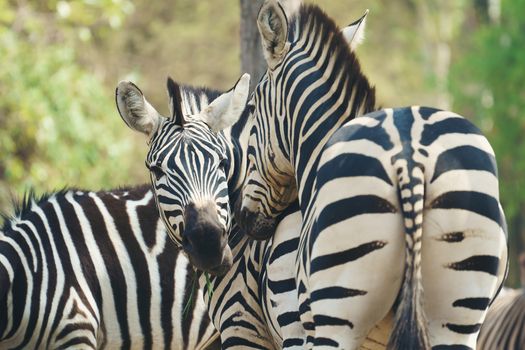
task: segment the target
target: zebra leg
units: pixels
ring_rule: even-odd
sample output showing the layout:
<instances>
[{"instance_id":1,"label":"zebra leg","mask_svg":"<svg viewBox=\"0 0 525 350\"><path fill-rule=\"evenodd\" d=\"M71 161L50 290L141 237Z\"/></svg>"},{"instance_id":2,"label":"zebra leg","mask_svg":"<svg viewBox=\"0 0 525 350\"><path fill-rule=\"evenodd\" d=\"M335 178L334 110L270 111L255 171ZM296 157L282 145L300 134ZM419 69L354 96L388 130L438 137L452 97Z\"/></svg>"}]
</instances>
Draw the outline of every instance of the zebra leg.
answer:
<instances>
[{"instance_id":1,"label":"zebra leg","mask_svg":"<svg viewBox=\"0 0 525 350\"><path fill-rule=\"evenodd\" d=\"M422 244L422 267L424 298L424 309L428 321L430 342L434 349L440 349L450 345L463 346L462 349L475 349L477 336L489 304L501 284L506 264L506 243L505 235L500 225L476 213L460 209L443 209L431 208L424 212L424 232Z\"/></svg>"},{"instance_id":2,"label":"zebra leg","mask_svg":"<svg viewBox=\"0 0 525 350\"><path fill-rule=\"evenodd\" d=\"M405 255L404 245L405 239L402 219L397 208L397 191L393 186L380 179L372 177L337 178L333 179L326 177L326 182L320 181L318 196L316 201L317 213L307 246L311 247L310 252L306 287L310 297L310 305L315 331L314 348L357 349L377 323L384 319L394 303L403 278ZM357 165L344 163L344 167L349 168ZM319 180L324 178L321 170ZM350 162L352 157L346 157Z\"/></svg>"}]
</instances>

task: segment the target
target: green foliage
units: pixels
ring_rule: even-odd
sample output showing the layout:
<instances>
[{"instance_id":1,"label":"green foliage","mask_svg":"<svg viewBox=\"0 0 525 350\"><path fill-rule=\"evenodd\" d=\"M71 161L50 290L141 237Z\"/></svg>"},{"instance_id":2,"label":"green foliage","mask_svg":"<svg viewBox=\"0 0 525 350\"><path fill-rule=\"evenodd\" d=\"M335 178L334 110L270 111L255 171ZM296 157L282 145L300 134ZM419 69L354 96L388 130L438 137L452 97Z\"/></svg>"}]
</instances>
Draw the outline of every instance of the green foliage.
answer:
<instances>
[{"instance_id":1,"label":"green foliage","mask_svg":"<svg viewBox=\"0 0 525 350\"><path fill-rule=\"evenodd\" d=\"M31 185L44 189L63 186L68 183L97 188L106 183L126 180L125 169L129 167L124 156L130 149L130 140L120 136L125 133L118 120L114 117L115 111L111 90L105 89L94 76L75 63L72 50L62 46L48 46L44 49L19 41L14 33L7 33L0 36L0 56L5 58L5 64L0 65L0 96L0 109L2 133L0 135L0 167L3 171L3 176L6 181L19 184L18 189Z\"/></svg>"},{"instance_id":2,"label":"green foliage","mask_svg":"<svg viewBox=\"0 0 525 350\"><path fill-rule=\"evenodd\" d=\"M455 110L473 118L487 136L493 147L497 157L500 179L500 194L509 225L509 232L512 254L523 248L523 236L525 229L522 217L525 213L525 188L522 183L525 175L525 113L525 66L522 62L525 56L525 17L525 0L503 0L501 23L481 27L472 37L466 51L453 68L451 76L451 89L455 98ZM513 271L511 278L514 283L517 279Z\"/></svg>"},{"instance_id":3,"label":"green foliage","mask_svg":"<svg viewBox=\"0 0 525 350\"><path fill-rule=\"evenodd\" d=\"M2 60L0 67L0 166L0 192L20 194L29 187L34 187L40 193L69 185L97 189L104 187L135 183L129 176L133 163L131 138L116 114L113 98L113 91L104 87L94 74L78 63L73 45L67 45L67 36L61 36L61 43L53 42L51 32L63 33L76 28L68 25L68 30L57 26L46 27L47 19L34 9L7 8L3 2L0 9L10 9L12 13L23 12L28 15L22 19L8 15L0 18L0 56ZM5 197L0 200L0 209L5 209L7 201ZM87 2L77 1L79 5L87 6ZM89 23L89 18L82 23ZM71 2L74 7L77 2Z\"/></svg>"}]
</instances>

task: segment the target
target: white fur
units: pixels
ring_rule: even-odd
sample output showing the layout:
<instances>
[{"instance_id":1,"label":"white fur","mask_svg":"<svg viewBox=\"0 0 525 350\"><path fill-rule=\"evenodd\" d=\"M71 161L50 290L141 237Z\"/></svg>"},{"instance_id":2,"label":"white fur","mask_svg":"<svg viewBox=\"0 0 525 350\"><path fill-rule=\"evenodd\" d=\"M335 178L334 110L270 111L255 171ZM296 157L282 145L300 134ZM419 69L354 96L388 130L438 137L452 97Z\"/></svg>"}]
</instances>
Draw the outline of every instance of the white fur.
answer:
<instances>
[{"instance_id":1,"label":"white fur","mask_svg":"<svg viewBox=\"0 0 525 350\"><path fill-rule=\"evenodd\" d=\"M249 92L250 75L246 73L241 76L241 77L233 89L223 94L217 98L207 107L201 112L201 117L210 127L213 131L218 132L232 125L241 115L245 107Z\"/></svg>"},{"instance_id":2,"label":"white fur","mask_svg":"<svg viewBox=\"0 0 525 350\"><path fill-rule=\"evenodd\" d=\"M362 17L357 21L342 29L342 33L350 47L352 51L363 42L365 37L364 32L365 32L366 20L369 10L367 9Z\"/></svg>"},{"instance_id":3,"label":"white fur","mask_svg":"<svg viewBox=\"0 0 525 350\"><path fill-rule=\"evenodd\" d=\"M132 83L127 81L121 81L118 85L116 91L116 100L118 111L123 119L129 127L140 132L144 133L150 137L154 134L158 127L162 117L155 109L145 98L141 91Z\"/></svg>"}]
</instances>

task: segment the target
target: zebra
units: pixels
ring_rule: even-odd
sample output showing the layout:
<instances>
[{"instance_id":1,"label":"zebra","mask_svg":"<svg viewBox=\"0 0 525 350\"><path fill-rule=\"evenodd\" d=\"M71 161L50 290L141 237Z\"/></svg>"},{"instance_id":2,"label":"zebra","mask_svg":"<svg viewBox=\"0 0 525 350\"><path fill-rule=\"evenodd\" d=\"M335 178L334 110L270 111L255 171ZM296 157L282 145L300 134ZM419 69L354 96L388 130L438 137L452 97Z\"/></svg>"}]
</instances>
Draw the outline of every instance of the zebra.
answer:
<instances>
[{"instance_id":1,"label":"zebra","mask_svg":"<svg viewBox=\"0 0 525 350\"><path fill-rule=\"evenodd\" d=\"M12 217L6 217L0 236L0 348L5 349L201 349L220 349L219 335L211 323L202 297L203 291L194 287L197 276L184 254L169 240L156 208L154 195L149 185L96 192L74 189L65 189L38 197L31 193L26 195Z\"/></svg>"},{"instance_id":2,"label":"zebra","mask_svg":"<svg viewBox=\"0 0 525 350\"><path fill-rule=\"evenodd\" d=\"M290 22L276 0L266 0L260 10L257 21L268 69L256 88L250 105L253 112L253 126L248 147L249 168L237 222L253 237L261 239L271 235L277 215L290 203L298 198L303 220L296 263L296 276L301 321L307 333L308 347L355 349L361 344L369 330L394 312L392 328L387 349L475 349L477 335L488 306L504 279L507 259L505 218L499 201L496 163L492 148L477 128L461 116L451 112L416 106L375 111L374 89L362 72L355 54L348 49L334 22L315 5L303 5Z\"/></svg>"},{"instance_id":3,"label":"zebra","mask_svg":"<svg viewBox=\"0 0 525 350\"><path fill-rule=\"evenodd\" d=\"M521 289L516 289L502 290L488 310L487 315L479 334L477 348L479 350L508 349L525 349L525 253L522 253L519 258L521 277Z\"/></svg>"},{"instance_id":4,"label":"zebra","mask_svg":"<svg viewBox=\"0 0 525 350\"><path fill-rule=\"evenodd\" d=\"M244 109L245 97L239 98L248 85L248 76L243 76L234 88L224 95L217 93L210 98L195 99L187 96L186 91L193 88L181 85L168 78L171 118L164 118L149 104L138 87L128 81L119 83L116 93L117 108L124 122L133 129L148 135L150 148L146 162L157 197L159 209L172 239L187 251L193 263L199 268L213 274L220 274L228 270L229 258L225 261L224 257L233 256L233 265L226 275L209 277L214 291L211 297L205 294L214 324L221 332L222 343L226 347L302 348L305 342L304 331L299 321L293 265L296 254L301 219L297 209L292 206L276 230L275 237L267 243L250 241L233 221L228 231L225 224L230 222L228 203L238 203L240 190L244 183L245 168L247 163L246 150L249 133L249 111L245 110L231 128L220 131L237 118L227 114ZM202 217L209 221L210 213L212 217L218 216L220 223L211 223L212 229L197 239L186 236L196 233L192 226ZM344 28L343 33L350 47L360 38L355 36L359 21ZM228 246L224 244L223 230L216 228L222 225L228 232ZM207 199L217 203L196 206L192 203ZM190 157L190 151L184 151L189 145L194 146L195 157ZM193 106L202 113L185 110L183 106ZM201 259L202 253L216 257L207 260ZM239 320L224 316L232 314L239 315ZM209 248L210 237L214 246ZM200 284L207 283L203 277ZM230 300L239 300L235 305ZM375 342L373 334L369 340Z\"/></svg>"},{"instance_id":5,"label":"zebra","mask_svg":"<svg viewBox=\"0 0 525 350\"><path fill-rule=\"evenodd\" d=\"M248 113L244 112L250 76L244 75L233 89L223 94L210 90L199 98L194 98L193 87L180 85L169 78L167 83L171 114L170 118L163 117L151 106L137 86L129 82L119 82L116 92L117 107L124 122L133 129L148 134L150 149L147 156L146 165L149 169L159 211L171 239L184 250L193 265L205 272L199 280L199 285L205 289L204 297L210 318L220 333L222 347L230 349L243 348L271 349L301 347L296 344L304 344L304 332L299 320L295 284L281 275L293 276L293 265L266 265L265 261L273 259L275 250L283 252L281 248L296 250L297 240L288 242L285 237L297 237L301 219L292 215L284 223L285 227L277 229L275 240L267 242L255 242L248 238L230 219L229 199L237 197L240 190L238 183L243 182L241 169L247 159L242 152L248 139L247 119ZM223 122L218 116L204 119L203 114L211 116L216 112L233 114L243 113L241 118L232 128L224 132L218 132ZM207 203L208 212L204 212L202 202L206 200L218 201L212 205ZM201 232L195 232L195 225L212 226ZM202 238L187 237L188 234L202 234ZM198 114L184 107L189 106L202 112ZM193 178L193 171L200 171L198 180ZM197 186L194 193L184 186ZM199 222L201 217L214 223ZM186 156L191 162L180 162ZM156 157L165 157L163 163ZM191 200L193 204L181 205Z\"/></svg>"}]
</instances>

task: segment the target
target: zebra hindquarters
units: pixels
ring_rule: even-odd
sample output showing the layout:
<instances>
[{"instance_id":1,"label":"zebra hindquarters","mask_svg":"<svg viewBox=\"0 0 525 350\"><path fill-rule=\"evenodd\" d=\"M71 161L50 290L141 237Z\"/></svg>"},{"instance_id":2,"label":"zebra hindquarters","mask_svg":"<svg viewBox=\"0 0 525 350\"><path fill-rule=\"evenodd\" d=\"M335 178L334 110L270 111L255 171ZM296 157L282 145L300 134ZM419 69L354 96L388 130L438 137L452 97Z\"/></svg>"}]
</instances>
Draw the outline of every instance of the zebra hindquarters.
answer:
<instances>
[{"instance_id":1,"label":"zebra hindquarters","mask_svg":"<svg viewBox=\"0 0 525 350\"><path fill-rule=\"evenodd\" d=\"M315 221L308 239L309 261L306 286L310 299L310 305L315 331L314 348L357 349L378 323L385 318L395 302L402 282L405 263L405 243L403 222L398 208L397 189L384 172L383 162L388 160L351 152L358 149L350 142L343 142L326 149L320 162L317 178L317 196L315 200ZM389 332L384 332L385 339L377 340L380 346L387 343ZM378 177L372 174L377 171Z\"/></svg>"},{"instance_id":2,"label":"zebra hindquarters","mask_svg":"<svg viewBox=\"0 0 525 350\"><path fill-rule=\"evenodd\" d=\"M490 303L502 282L505 272L507 256L505 233L501 221L503 215L497 199L497 180L492 174L465 170L456 170L440 177L433 183L427 185L427 189L423 228L424 232L422 244L422 267L424 295L424 308L429 324L429 334L431 345L435 347L449 345L462 345L472 349L476 349L476 339Z\"/></svg>"}]
</instances>

